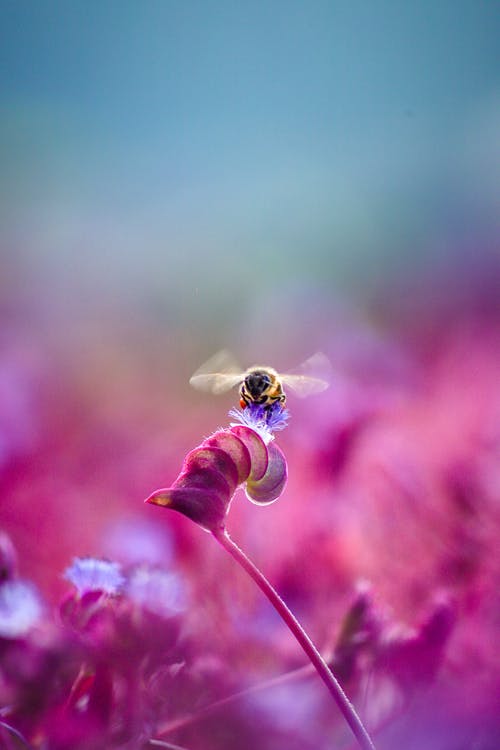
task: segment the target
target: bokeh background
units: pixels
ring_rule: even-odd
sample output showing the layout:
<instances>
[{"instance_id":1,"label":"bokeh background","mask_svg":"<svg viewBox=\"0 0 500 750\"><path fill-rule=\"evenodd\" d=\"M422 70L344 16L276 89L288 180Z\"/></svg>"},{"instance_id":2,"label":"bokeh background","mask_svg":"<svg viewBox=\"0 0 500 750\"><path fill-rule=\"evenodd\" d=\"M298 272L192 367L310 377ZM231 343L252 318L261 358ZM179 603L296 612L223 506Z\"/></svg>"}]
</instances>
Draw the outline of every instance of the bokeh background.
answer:
<instances>
[{"instance_id":1,"label":"bokeh background","mask_svg":"<svg viewBox=\"0 0 500 750\"><path fill-rule=\"evenodd\" d=\"M500 11L496 2L218 2L0 2L0 32L0 316L0 523L19 550L21 575L34 581L51 606L68 587L61 574L74 555L91 554L130 563L143 559L182 570L207 634L207 653L226 657L256 680L301 660L280 627L207 536L187 520L141 504L144 497L175 478L185 452L226 421L236 394L215 398L188 390L189 375L222 346L233 350L245 367L258 360L286 371L316 351L325 351L332 363L332 386L324 396L291 403L292 424L279 440L289 459L290 479L286 495L271 508L257 509L239 499L231 511L230 528L287 596L320 644L329 643L360 579L368 580L380 605L408 628L422 619L437 594L451 596L460 614L437 701L447 707L433 720L436 693L385 735L386 747L462 747L493 748L490 697L499 671L493 634L498 618L494 581L497 574L499 405L498 399L500 130ZM305 748L320 697L309 695L295 726L285 705L271 747L291 747L290 731ZM249 641L260 632L258 667L237 650L242 629ZM470 714L458 715L464 679L477 687ZM312 735L312 748L327 747L326 735ZM192 747L212 747L201 729ZM233 747L216 733L213 747ZM227 592L216 584L226 576Z\"/></svg>"}]
</instances>

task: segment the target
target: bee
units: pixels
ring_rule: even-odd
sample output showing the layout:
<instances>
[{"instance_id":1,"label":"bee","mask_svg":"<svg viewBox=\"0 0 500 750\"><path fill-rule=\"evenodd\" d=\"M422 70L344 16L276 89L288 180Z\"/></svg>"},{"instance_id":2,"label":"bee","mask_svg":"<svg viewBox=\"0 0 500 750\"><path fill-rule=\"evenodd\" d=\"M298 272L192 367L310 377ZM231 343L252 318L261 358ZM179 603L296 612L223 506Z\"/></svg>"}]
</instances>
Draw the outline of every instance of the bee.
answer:
<instances>
[{"instance_id":1,"label":"bee","mask_svg":"<svg viewBox=\"0 0 500 750\"><path fill-rule=\"evenodd\" d=\"M195 388L216 394L220 394L238 385L241 409L245 409L251 404L262 405L267 412L276 402L285 405L286 395L283 386L288 387L299 396L303 397L321 392L329 386L329 381L311 374L330 370L330 363L324 354L317 353L304 362L295 372L288 374L280 374L273 367L256 365L242 371L228 350L222 350L212 357L193 374L189 382Z\"/></svg>"}]
</instances>

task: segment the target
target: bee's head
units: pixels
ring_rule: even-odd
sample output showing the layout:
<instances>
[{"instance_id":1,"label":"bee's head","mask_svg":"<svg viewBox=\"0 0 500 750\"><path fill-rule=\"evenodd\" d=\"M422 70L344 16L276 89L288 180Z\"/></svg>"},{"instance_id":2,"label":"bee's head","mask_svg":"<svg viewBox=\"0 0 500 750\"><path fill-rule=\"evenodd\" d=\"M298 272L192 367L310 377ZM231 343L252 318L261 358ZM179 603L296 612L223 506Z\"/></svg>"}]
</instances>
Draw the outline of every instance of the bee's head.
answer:
<instances>
[{"instance_id":1,"label":"bee's head","mask_svg":"<svg viewBox=\"0 0 500 750\"><path fill-rule=\"evenodd\" d=\"M246 388L252 398L256 399L263 395L272 383L272 378L268 372L261 370L251 370L246 376L244 382Z\"/></svg>"}]
</instances>

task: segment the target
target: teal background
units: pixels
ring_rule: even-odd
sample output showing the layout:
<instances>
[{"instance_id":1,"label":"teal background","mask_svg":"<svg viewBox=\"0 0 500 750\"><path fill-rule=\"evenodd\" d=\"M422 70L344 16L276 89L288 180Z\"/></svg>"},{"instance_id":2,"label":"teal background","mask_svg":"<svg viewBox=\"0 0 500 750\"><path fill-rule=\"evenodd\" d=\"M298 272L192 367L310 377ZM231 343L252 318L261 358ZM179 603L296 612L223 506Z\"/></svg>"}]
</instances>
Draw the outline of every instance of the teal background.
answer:
<instances>
[{"instance_id":1,"label":"teal background","mask_svg":"<svg viewBox=\"0 0 500 750\"><path fill-rule=\"evenodd\" d=\"M496 215L499 182L498 135L500 131L499 64L500 10L496 2L144 2L4 2L0 4L1 171L0 176L3 289L38 309L50 309L61 326L77 317L136 319L202 340L190 367L222 345L239 349L243 358L271 353L272 347L262 343L271 319L292 360L320 346L338 305L366 309L372 296L384 298L402 278L410 283L410 294L421 295L413 280L435 271L468 275L470 264L491 263L498 226ZM301 324L310 342L292 341L287 329Z\"/></svg>"}]
</instances>

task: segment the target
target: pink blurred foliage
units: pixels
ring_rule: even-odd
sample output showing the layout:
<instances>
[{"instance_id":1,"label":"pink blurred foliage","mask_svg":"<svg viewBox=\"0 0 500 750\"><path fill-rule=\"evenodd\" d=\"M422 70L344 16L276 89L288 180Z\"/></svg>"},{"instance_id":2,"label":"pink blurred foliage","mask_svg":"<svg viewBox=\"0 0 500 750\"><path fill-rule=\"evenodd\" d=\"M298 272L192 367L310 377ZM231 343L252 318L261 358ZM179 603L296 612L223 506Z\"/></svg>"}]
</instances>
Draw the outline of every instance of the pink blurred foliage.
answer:
<instances>
[{"instance_id":1,"label":"pink blurred foliage","mask_svg":"<svg viewBox=\"0 0 500 750\"><path fill-rule=\"evenodd\" d=\"M0 633L0 699L3 722L22 733L30 747L50 749L146 748L154 736L192 750L311 748L349 747L350 737L311 674L303 669L302 655L262 597L190 520L174 513L160 513L141 503L156 487L173 483L186 453L217 428L229 424L218 401L192 402L179 361L193 352L162 341L160 327L127 331L110 321L101 328L76 328L68 337L43 322L6 316L0 341L0 486L1 494L0 587L11 581L33 581L44 613L16 637ZM499 688L498 625L500 445L498 317L462 308L455 324L434 322L428 309L420 330L415 319L368 328L354 326L342 336L324 334L324 348L334 365L331 388L319 397L291 403L292 423L279 439L289 467L288 485L280 500L268 508L255 508L236 494L227 523L309 629L382 749L493 750L500 730L494 703ZM148 570L148 592L137 602L130 587L113 595L77 594L62 574L75 555L111 559L122 565L128 582L138 570ZM152 608L157 570L175 573L188 593L185 607L172 613ZM22 746L6 728L0 730L1 746Z\"/></svg>"}]
</instances>

